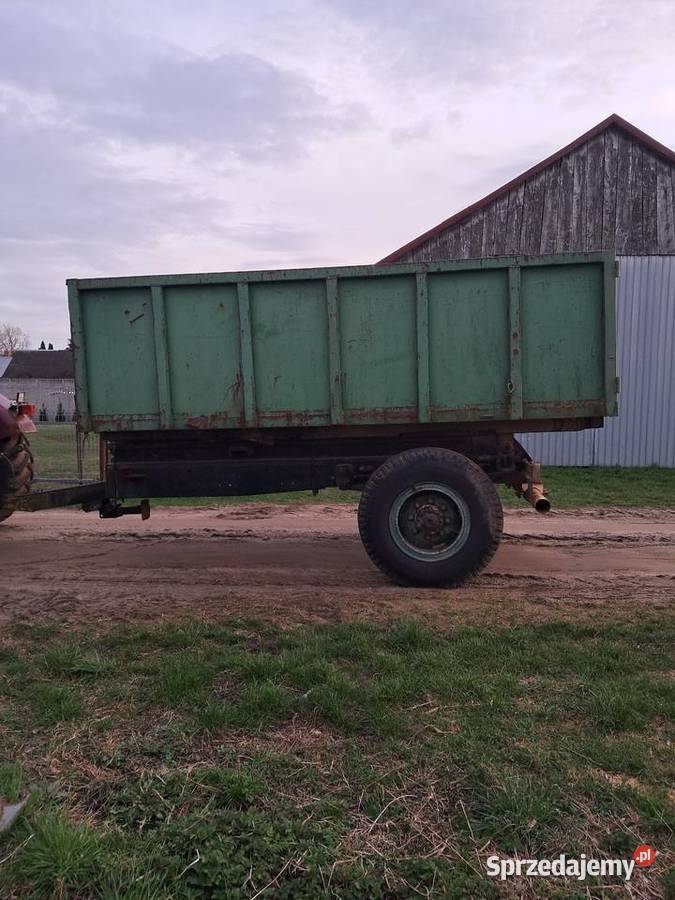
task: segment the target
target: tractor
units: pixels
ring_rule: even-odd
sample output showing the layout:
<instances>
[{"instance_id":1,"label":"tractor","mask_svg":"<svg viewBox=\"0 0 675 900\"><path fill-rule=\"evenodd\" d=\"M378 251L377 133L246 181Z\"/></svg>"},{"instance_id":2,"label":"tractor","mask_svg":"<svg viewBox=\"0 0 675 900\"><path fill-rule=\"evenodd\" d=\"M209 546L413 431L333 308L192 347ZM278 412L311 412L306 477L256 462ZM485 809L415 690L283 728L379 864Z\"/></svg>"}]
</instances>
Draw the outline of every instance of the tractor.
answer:
<instances>
[{"instance_id":1,"label":"tractor","mask_svg":"<svg viewBox=\"0 0 675 900\"><path fill-rule=\"evenodd\" d=\"M35 413L35 407L25 402L24 396L20 394L12 401L0 394L0 523L10 517L18 501L30 493L34 473L33 458L26 435L37 430L31 418Z\"/></svg>"}]
</instances>

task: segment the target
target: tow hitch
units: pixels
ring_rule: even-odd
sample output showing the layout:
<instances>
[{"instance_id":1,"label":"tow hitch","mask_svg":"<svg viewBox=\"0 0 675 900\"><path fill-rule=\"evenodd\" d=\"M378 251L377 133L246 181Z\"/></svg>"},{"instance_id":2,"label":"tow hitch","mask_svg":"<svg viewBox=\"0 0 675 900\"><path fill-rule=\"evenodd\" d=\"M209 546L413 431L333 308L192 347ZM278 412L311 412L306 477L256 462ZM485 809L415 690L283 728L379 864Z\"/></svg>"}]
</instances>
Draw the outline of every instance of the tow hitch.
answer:
<instances>
[{"instance_id":1,"label":"tow hitch","mask_svg":"<svg viewBox=\"0 0 675 900\"><path fill-rule=\"evenodd\" d=\"M150 507L149 500L145 499L141 501L138 505L130 506L124 506L118 500L106 499L101 503L90 507L82 507L87 511L91 511L98 509L100 518L105 519L121 517L127 515L140 515L142 520L145 521L150 518Z\"/></svg>"},{"instance_id":2,"label":"tow hitch","mask_svg":"<svg viewBox=\"0 0 675 900\"><path fill-rule=\"evenodd\" d=\"M35 492L19 499L16 503L16 510L35 511L79 505L86 512L93 512L98 511L101 518L116 518L126 515L140 515L145 522L150 516L150 505L147 499L134 506L123 506L120 501L106 497L106 482L94 482L65 488Z\"/></svg>"}]
</instances>

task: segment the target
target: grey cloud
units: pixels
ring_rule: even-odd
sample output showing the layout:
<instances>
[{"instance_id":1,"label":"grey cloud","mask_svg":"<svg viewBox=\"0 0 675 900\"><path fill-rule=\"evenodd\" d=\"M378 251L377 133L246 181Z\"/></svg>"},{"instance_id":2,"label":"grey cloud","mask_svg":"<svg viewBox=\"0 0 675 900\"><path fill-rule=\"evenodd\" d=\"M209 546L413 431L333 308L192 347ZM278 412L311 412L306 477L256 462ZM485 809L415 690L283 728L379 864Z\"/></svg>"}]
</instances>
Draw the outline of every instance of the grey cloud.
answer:
<instances>
[{"instance_id":1,"label":"grey cloud","mask_svg":"<svg viewBox=\"0 0 675 900\"><path fill-rule=\"evenodd\" d=\"M405 145L417 141L426 140L433 132L433 124L430 118L415 122L393 129L390 134L392 142L396 145Z\"/></svg>"},{"instance_id":2,"label":"grey cloud","mask_svg":"<svg viewBox=\"0 0 675 900\"><path fill-rule=\"evenodd\" d=\"M495 3L491 0L418 0L413 7L405 0L388 0L387 4L372 0L324 0L325 4L339 14L357 22L368 30L368 55L390 77L411 85L443 77L448 90L460 86L488 85L518 65L512 51L515 44L520 44L525 28L521 2Z\"/></svg>"},{"instance_id":3,"label":"grey cloud","mask_svg":"<svg viewBox=\"0 0 675 900\"><path fill-rule=\"evenodd\" d=\"M647 15L637 14L634 0L579 0L557 5L534 0L417 0L413 8L407 0L322 0L332 11L367 30L366 52L386 76L406 88L441 86L450 93L465 89L486 90L505 82L522 84L525 91L547 95L553 90L557 98L569 91L578 98L580 85L597 95L610 94L617 80L624 78L634 65L653 59L655 35L665 53L670 53L675 35L675 6L671 0L654 0ZM456 93L452 100L461 102Z\"/></svg>"},{"instance_id":4,"label":"grey cloud","mask_svg":"<svg viewBox=\"0 0 675 900\"><path fill-rule=\"evenodd\" d=\"M148 38L143 42L111 23L77 29L49 19L47 4L41 10L33 7L33 17L0 10L0 30L3 34L3 56L0 65L0 76L7 84L55 98L60 103L63 115L100 133L145 142L191 146L219 145L221 149L245 160L294 159L302 156L307 142L364 127L371 120L367 108L361 103L338 104L321 95L306 77L248 53L224 53L214 56L196 55Z\"/></svg>"},{"instance_id":5,"label":"grey cloud","mask_svg":"<svg viewBox=\"0 0 675 900\"><path fill-rule=\"evenodd\" d=\"M194 57L157 60L141 75L114 84L115 105L101 105L86 112L83 118L89 125L144 140L193 145L202 142L221 145L248 159L286 158L301 155L305 141L361 127L368 119L367 111L359 104L336 105L320 95L305 78L294 72L286 71L252 54L222 54L214 58Z\"/></svg>"},{"instance_id":6,"label":"grey cloud","mask_svg":"<svg viewBox=\"0 0 675 900\"><path fill-rule=\"evenodd\" d=\"M30 90L48 93L68 101L92 101L98 96L99 90L122 70L128 73L143 71L147 66L148 55L162 52L163 48L150 46L128 31L122 30L110 21L90 22L80 6L80 16L74 21L66 14L63 3L7 3L0 5L0 32L2 36L2 54L0 58L0 78Z\"/></svg>"},{"instance_id":7,"label":"grey cloud","mask_svg":"<svg viewBox=\"0 0 675 900\"><path fill-rule=\"evenodd\" d=\"M139 177L107 163L97 152L96 142L86 133L45 124L25 124L17 126L6 120L0 122L0 168L11 173L3 194L3 215L0 221L0 240L29 240L39 234L41 241L78 242L83 252L101 242L109 246L117 241L130 244L136 241L148 241L160 230L187 231L198 217L203 227L217 228L217 218L225 219L227 210L211 199L193 194L168 182Z\"/></svg>"},{"instance_id":8,"label":"grey cloud","mask_svg":"<svg viewBox=\"0 0 675 900\"><path fill-rule=\"evenodd\" d=\"M241 222L233 226L222 227L220 232L233 242L260 251L278 251L282 249L286 251L304 251L314 243L314 236L305 230L282 224L266 222Z\"/></svg>"}]
</instances>

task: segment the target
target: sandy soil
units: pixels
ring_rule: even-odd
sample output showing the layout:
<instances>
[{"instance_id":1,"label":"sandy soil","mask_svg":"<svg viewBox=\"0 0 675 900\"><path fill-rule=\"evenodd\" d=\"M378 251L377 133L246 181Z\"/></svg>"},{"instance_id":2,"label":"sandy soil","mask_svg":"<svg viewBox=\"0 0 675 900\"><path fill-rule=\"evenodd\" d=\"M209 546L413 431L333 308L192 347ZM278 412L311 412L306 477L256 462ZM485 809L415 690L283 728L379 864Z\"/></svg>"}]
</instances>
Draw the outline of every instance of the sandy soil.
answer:
<instances>
[{"instance_id":1,"label":"sandy soil","mask_svg":"<svg viewBox=\"0 0 675 900\"><path fill-rule=\"evenodd\" d=\"M491 621L498 623L563 619L582 621L617 616L637 619L645 615L673 614L675 603L675 510L607 510L555 511L544 517L528 509L506 513L504 541L490 566L467 586L453 590L401 589L390 584L369 561L358 539L354 507L327 505L284 506L248 505L199 509L156 509L147 523L134 516L110 521L74 510L16 514L0 528L0 555L3 561L3 590L0 599L0 622L45 620L107 628L112 621L155 622L170 618L241 616L290 624L360 618L384 620L410 613L440 623Z\"/></svg>"}]
</instances>

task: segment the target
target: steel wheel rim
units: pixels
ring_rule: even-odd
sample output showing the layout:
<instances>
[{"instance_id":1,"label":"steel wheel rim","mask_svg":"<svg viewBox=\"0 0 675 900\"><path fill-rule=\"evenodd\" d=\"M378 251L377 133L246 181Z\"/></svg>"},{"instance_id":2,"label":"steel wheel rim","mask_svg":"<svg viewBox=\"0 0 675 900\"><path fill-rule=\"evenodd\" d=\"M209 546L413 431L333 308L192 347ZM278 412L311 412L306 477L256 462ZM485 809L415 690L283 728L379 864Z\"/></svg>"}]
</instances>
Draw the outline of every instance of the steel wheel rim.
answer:
<instances>
[{"instance_id":1,"label":"steel wheel rim","mask_svg":"<svg viewBox=\"0 0 675 900\"><path fill-rule=\"evenodd\" d=\"M467 503L456 491L446 485L434 481L414 485L400 493L392 504L389 515L389 528L391 536L398 549L413 559L425 562L441 562L458 553L466 543L470 529L470 514Z\"/></svg>"}]
</instances>

